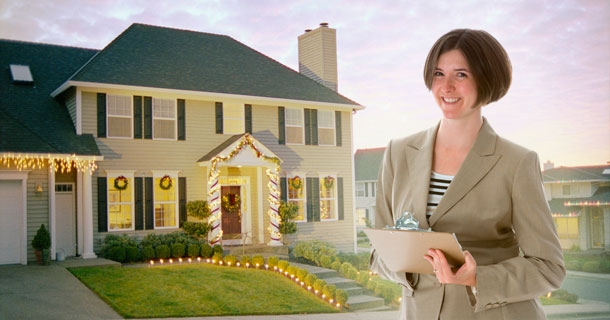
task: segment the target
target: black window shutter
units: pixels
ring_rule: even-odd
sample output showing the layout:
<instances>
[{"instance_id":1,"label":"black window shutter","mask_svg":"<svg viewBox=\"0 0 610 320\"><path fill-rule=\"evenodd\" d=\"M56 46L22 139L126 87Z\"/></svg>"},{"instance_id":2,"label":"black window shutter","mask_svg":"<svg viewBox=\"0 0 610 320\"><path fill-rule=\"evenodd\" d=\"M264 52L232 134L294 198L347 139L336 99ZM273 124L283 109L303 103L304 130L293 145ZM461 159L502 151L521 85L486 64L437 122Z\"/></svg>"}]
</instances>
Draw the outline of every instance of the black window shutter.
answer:
<instances>
[{"instance_id":1,"label":"black window shutter","mask_svg":"<svg viewBox=\"0 0 610 320\"><path fill-rule=\"evenodd\" d=\"M245 132L252 134L252 106L249 104L247 104L246 103L244 113L245 111Z\"/></svg>"},{"instance_id":2,"label":"black window shutter","mask_svg":"<svg viewBox=\"0 0 610 320\"><path fill-rule=\"evenodd\" d=\"M365 187L364 186L365 192L365 197L368 197L368 183L364 183Z\"/></svg>"},{"instance_id":3,"label":"black window shutter","mask_svg":"<svg viewBox=\"0 0 610 320\"><path fill-rule=\"evenodd\" d=\"M287 202L287 178L285 177L281 177L280 180L280 192L281 196L280 196L282 201Z\"/></svg>"},{"instance_id":4,"label":"black window shutter","mask_svg":"<svg viewBox=\"0 0 610 320\"><path fill-rule=\"evenodd\" d=\"M186 177L180 177L178 178L179 182L179 226L182 227L184 221L187 221L186 197L187 191L187 184Z\"/></svg>"},{"instance_id":5,"label":"black window shutter","mask_svg":"<svg viewBox=\"0 0 610 320\"><path fill-rule=\"evenodd\" d=\"M311 145L318 145L318 124L317 109L312 109L311 112L311 134L312 136L311 141Z\"/></svg>"},{"instance_id":6,"label":"black window shutter","mask_svg":"<svg viewBox=\"0 0 610 320\"><path fill-rule=\"evenodd\" d=\"M104 93L97 93L97 136L100 137L106 137L106 94Z\"/></svg>"},{"instance_id":7,"label":"black window shutter","mask_svg":"<svg viewBox=\"0 0 610 320\"><path fill-rule=\"evenodd\" d=\"M278 136L279 134L278 140L278 144L282 145L286 143L285 130L285 108L280 106L279 108L278 106L278 131L279 129Z\"/></svg>"},{"instance_id":8,"label":"black window shutter","mask_svg":"<svg viewBox=\"0 0 610 320\"><path fill-rule=\"evenodd\" d=\"M305 145L311 145L312 143L311 134L312 130L311 125L311 109L304 109L304 113L305 139Z\"/></svg>"},{"instance_id":9,"label":"black window shutter","mask_svg":"<svg viewBox=\"0 0 610 320\"><path fill-rule=\"evenodd\" d=\"M178 131L178 140L184 140L186 139L185 132L185 100L183 99L178 99L177 102L177 109Z\"/></svg>"},{"instance_id":10,"label":"black window shutter","mask_svg":"<svg viewBox=\"0 0 610 320\"><path fill-rule=\"evenodd\" d=\"M98 177L98 232L107 232L107 177Z\"/></svg>"},{"instance_id":11,"label":"black window shutter","mask_svg":"<svg viewBox=\"0 0 610 320\"><path fill-rule=\"evenodd\" d=\"M312 178L312 203L313 221L320 221L320 179L318 178Z\"/></svg>"},{"instance_id":12,"label":"black window shutter","mask_svg":"<svg viewBox=\"0 0 610 320\"><path fill-rule=\"evenodd\" d=\"M343 182L343 178L338 176L337 181L337 186L338 206L338 219L340 220L344 220L344 201Z\"/></svg>"},{"instance_id":13,"label":"black window shutter","mask_svg":"<svg viewBox=\"0 0 610 320\"><path fill-rule=\"evenodd\" d=\"M152 139L153 136L152 131L152 126L153 122L152 115L152 97L145 97L143 98L144 102L144 138L147 139Z\"/></svg>"},{"instance_id":14,"label":"black window shutter","mask_svg":"<svg viewBox=\"0 0 610 320\"><path fill-rule=\"evenodd\" d=\"M339 111L335 111L335 120L336 140L336 146L342 146L342 133L341 116L341 112Z\"/></svg>"},{"instance_id":15,"label":"black window shutter","mask_svg":"<svg viewBox=\"0 0 610 320\"><path fill-rule=\"evenodd\" d=\"M216 102L215 107L216 130L217 135L218 134L222 134L223 132L223 103L221 102Z\"/></svg>"},{"instance_id":16,"label":"black window shutter","mask_svg":"<svg viewBox=\"0 0 610 320\"><path fill-rule=\"evenodd\" d=\"M144 199L143 178L141 177L135 177L135 190L134 188L135 195L135 230L144 230L144 202L143 204Z\"/></svg>"},{"instance_id":17,"label":"black window shutter","mask_svg":"<svg viewBox=\"0 0 610 320\"><path fill-rule=\"evenodd\" d=\"M153 177L146 177L145 180L145 227L147 230L154 229L154 223L153 200Z\"/></svg>"},{"instance_id":18,"label":"black window shutter","mask_svg":"<svg viewBox=\"0 0 610 320\"><path fill-rule=\"evenodd\" d=\"M142 115L143 117L142 108L142 96L133 96L133 114L134 118L133 119L134 139L142 139Z\"/></svg>"},{"instance_id":19,"label":"black window shutter","mask_svg":"<svg viewBox=\"0 0 610 320\"><path fill-rule=\"evenodd\" d=\"M313 199L313 178L306 178L306 203L307 221L310 222L314 221L313 216L313 207L312 205L314 200Z\"/></svg>"}]
</instances>

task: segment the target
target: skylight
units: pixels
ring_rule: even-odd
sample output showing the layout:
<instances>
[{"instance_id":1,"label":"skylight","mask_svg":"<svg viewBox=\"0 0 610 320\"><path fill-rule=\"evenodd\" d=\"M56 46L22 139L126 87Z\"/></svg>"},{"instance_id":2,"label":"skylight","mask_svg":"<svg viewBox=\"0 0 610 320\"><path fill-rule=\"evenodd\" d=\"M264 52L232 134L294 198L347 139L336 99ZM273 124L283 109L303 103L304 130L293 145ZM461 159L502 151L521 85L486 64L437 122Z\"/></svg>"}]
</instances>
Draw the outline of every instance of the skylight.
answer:
<instances>
[{"instance_id":1,"label":"skylight","mask_svg":"<svg viewBox=\"0 0 610 320\"><path fill-rule=\"evenodd\" d=\"M11 74L12 76L13 82L22 82L29 83L33 82L33 79L29 66L25 65L17 65L11 64L10 67Z\"/></svg>"}]
</instances>

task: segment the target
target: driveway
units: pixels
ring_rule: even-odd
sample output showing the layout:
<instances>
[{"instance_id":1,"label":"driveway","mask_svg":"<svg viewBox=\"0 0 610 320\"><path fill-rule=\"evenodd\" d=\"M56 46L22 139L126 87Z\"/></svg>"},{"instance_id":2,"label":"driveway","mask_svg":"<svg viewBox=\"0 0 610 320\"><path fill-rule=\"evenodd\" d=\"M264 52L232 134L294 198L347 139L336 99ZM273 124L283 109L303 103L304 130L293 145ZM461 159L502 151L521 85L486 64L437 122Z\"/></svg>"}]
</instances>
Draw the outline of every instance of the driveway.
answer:
<instances>
[{"instance_id":1,"label":"driveway","mask_svg":"<svg viewBox=\"0 0 610 320\"><path fill-rule=\"evenodd\" d=\"M64 268L56 265L46 266L34 266L13 265L9 266L0 266L0 319L121 319L123 318L112 309Z\"/></svg>"}]
</instances>

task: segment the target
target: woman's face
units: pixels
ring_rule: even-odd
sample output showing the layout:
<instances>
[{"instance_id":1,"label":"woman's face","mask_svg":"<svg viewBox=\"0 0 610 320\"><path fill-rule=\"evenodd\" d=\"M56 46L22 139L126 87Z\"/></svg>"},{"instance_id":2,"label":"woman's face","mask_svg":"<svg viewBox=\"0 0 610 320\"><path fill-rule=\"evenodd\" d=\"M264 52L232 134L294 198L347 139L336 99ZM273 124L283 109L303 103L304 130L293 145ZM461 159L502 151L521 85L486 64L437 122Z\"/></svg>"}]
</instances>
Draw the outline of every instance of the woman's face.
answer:
<instances>
[{"instance_id":1,"label":"woman's face","mask_svg":"<svg viewBox=\"0 0 610 320\"><path fill-rule=\"evenodd\" d=\"M444 53L439 58L435 71L432 86L432 92L437 103L446 119L460 119L475 115L480 114L480 109L475 105L477 96L476 84L471 73L467 62L460 50L455 49Z\"/></svg>"}]
</instances>

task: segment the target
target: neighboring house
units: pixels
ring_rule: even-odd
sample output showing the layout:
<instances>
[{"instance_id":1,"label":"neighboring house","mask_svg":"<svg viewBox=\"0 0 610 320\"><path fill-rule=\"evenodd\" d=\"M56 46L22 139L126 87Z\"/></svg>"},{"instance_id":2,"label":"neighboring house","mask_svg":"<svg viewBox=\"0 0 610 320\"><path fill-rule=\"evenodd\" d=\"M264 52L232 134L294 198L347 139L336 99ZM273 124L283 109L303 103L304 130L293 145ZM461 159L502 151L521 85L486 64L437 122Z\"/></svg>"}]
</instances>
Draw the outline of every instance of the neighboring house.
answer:
<instances>
[{"instance_id":1,"label":"neighboring house","mask_svg":"<svg viewBox=\"0 0 610 320\"><path fill-rule=\"evenodd\" d=\"M385 147L381 148L363 149L356 150L354 157L356 192L356 224L358 231L368 226L374 226L375 220L375 202L378 174L383 158Z\"/></svg>"},{"instance_id":2,"label":"neighboring house","mask_svg":"<svg viewBox=\"0 0 610 320\"><path fill-rule=\"evenodd\" d=\"M545 194L550 206L563 249L578 248L582 250L595 249L601 249L610 250L610 164L606 165L577 167L563 167L544 169L543 176Z\"/></svg>"},{"instance_id":3,"label":"neighboring house","mask_svg":"<svg viewBox=\"0 0 610 320\"><path fill-rule=\"evenodd\" d=\"M212 208L210 242L228 244L246 243L280 245L277 209L280 198L299 205L298 232L288 237L290 241L324 239L342 250L355 250L352 160L352 113L364 107L328 88L336 88L336 49L335 30L322 25L299 36L300 69L317 75L313 80L227 36L137 24L133 24L103 49L95 50L0 39L0 62L5 73L0 83L0 264L25 263L34 259L31 241L40 224L48 225L52 239L51 255L61 252L66 256L95 257L103 238L109 234L125 234L142 237L147 234L177 231L187 218L186 203L192 200L207 200Z\"/></svg>"}]
</instances>

